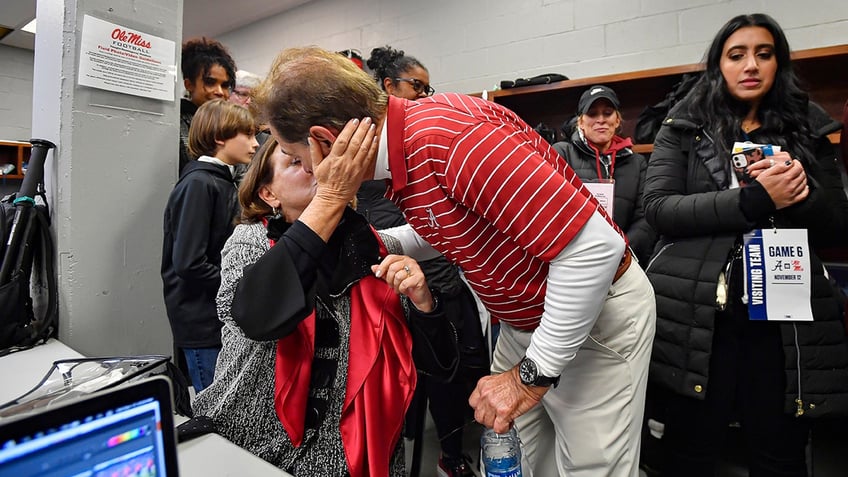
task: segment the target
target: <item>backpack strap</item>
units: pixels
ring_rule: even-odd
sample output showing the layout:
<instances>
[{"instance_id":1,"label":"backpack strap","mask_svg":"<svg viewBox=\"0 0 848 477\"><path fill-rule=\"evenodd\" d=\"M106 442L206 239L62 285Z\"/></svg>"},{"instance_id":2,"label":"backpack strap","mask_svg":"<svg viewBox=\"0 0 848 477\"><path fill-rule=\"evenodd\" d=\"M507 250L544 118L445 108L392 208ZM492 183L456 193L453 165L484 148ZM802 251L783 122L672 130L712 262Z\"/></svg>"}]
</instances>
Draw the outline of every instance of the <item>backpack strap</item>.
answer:
<instances>
[{"instance_id":1,"label":"backpack strap","mask_svg":"<svg viewBox=\"0 0 848 477\"><path fill-rule=\"evenodd\" d=\"M56 334L58 322L58 284L55 263L55 249L50 231L50 222L48 209L46 200L43 206L34 207L34 215L38 222L37 239L39 246L37 255L34 259L33 268L39 272L43 269L46 282L47 294L47 305L41 318L33 322L34 344L45 341Z\"/></svg>"}]
</instances>

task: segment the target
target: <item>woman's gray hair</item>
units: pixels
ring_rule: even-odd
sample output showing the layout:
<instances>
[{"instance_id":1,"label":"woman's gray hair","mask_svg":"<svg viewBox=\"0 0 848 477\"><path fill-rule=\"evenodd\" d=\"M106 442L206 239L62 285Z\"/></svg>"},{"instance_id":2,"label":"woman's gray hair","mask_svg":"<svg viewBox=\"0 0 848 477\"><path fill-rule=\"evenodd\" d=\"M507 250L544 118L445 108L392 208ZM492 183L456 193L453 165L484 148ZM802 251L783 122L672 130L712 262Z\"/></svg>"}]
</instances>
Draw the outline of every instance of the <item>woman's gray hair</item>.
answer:
<instances>
[{"instance_id":1,"label":"woman's gray hair","mask_svg":"<svg viewBox=\"0 0 848 477\"><path fill-rule=\"evenodd\" d=\"M251 89L255 89L262 82L262 78L259 76L250 72L243 70L238 70L236 73L236 80L235 87L245 87Z\"/></svg>"}]
</instances>

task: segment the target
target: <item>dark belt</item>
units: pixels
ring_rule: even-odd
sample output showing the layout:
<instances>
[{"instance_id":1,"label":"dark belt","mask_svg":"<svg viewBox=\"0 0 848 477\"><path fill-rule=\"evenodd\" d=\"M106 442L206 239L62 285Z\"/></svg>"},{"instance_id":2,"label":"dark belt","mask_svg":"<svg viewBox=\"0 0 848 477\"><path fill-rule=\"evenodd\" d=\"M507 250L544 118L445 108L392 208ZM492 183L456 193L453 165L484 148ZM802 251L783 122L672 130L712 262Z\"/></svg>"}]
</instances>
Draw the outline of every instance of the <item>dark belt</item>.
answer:
<instances>
[{"instance_id":1,"label":"dark belt","mask_svg":"<svg viewBox=\"0 0 848 477\"><path fill-rule=\"evenodd\" d=\"M612 283L615 283L628 269L631 263L632 259L632 254L630 248L626 246L625 252L617 269L613 278Z\"/></svg>"}]
</instances>

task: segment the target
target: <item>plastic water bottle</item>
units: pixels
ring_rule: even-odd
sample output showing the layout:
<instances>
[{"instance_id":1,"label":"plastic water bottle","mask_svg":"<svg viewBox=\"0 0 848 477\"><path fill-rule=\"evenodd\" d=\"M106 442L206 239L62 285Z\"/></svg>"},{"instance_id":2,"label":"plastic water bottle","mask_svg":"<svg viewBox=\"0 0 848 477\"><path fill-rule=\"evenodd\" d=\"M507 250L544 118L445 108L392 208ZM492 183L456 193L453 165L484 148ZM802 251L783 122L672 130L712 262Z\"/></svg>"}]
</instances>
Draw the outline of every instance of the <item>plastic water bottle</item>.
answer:
<instances>
[{"instance_id":1,"label":"plastic water bottle","mask_svg":"<svg viewBox=\"0 0 848 477\"><path fill-rule=\"evenodd\" d=\"M522 477L520 440L516 429L512 428L507 433L499 434L490 429L486 429L481 436L481 447L486 477Z\"/></svg>"}]
</instances>

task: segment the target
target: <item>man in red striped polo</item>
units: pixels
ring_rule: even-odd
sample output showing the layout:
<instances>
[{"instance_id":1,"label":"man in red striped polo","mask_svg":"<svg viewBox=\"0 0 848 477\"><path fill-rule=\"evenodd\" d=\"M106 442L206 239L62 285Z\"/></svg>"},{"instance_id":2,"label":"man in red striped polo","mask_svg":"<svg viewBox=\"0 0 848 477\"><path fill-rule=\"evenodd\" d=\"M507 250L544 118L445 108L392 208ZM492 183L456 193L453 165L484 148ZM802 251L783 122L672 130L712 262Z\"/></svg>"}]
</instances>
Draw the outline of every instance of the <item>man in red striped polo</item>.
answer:
<instances>
[{"instance_id":1,"label":"man in red striped polo","mask_svg":"<svg viewBox=\"0 0 848 477\"><path fill-rule=\"evenodd\" d=\"M623 235L561 157L514 113L494 103L458 94L439 94L415 102L386 96L372 79L341 56L315 48L289 49L279 55L257 97L284 152L298 158L306 171L314 171L319 187L357 187L361 180L386 179L388 186L387 196L399 206L412 228L436 249L458 265L491 314L502 322L492 368L494 374L480 380L470 400L477 421L504 433L514 421L525 444L526 454L537 475L596 476L637 476L641 428L650 352L654 333L655 309L653 290L639 266L630 266L631 257ZM368 158L365 177L336 177L325 160L340 130L352 117L374 122L380 141L376 157Z\"/></svg>"}]
</instances>

